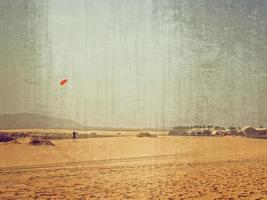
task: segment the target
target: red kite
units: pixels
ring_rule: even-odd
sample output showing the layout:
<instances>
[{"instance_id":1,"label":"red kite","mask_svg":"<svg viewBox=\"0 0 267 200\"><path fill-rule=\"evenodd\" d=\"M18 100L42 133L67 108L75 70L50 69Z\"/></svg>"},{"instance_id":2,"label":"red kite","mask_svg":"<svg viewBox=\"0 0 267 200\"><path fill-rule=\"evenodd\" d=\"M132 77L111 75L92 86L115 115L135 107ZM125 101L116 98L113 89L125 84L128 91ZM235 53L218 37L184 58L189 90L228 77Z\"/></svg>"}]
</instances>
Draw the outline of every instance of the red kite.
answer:
<instances>
[{"instance_id":1,"label":"red kite","mask_svg":"<svg viewBox=\"0 0 267 200\"><path fill-rule=\"evenodd\" d=\"M60 85L62 86L66 84L68 80L69 79L64 79L60 81Z\"/></svg>"}]
</instances>

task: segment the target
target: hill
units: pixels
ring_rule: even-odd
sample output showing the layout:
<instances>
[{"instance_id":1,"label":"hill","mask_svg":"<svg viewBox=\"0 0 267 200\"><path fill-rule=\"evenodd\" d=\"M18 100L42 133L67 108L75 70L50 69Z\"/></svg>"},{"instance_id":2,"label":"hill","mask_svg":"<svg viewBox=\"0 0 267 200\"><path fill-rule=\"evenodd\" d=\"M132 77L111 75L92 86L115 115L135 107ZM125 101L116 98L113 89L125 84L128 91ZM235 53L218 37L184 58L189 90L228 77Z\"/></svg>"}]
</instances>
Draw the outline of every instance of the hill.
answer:
<instances>
[{"instance_id":1,"label":"hill","mask_svg":"<svg viewBox=\"0 0 267 200\"><path fill-rule=\"evenodd\" d=\"M72 120L68 119L57 118L40 114L32 113L17 113L15 114L6 114L0 115L0 129L24 129L35 128L60 129L83 129L86 127Z\"/></svg>"}]
</instances>

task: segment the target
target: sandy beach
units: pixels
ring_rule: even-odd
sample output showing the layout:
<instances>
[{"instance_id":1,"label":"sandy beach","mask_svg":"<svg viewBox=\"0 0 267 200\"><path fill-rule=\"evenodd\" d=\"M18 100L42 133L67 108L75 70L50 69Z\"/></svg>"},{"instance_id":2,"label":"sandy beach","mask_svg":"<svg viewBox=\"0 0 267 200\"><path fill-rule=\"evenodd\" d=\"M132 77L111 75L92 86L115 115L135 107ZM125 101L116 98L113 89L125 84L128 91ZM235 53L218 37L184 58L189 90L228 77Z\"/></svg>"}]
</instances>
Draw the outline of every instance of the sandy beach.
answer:
<instances>
[{"instance_id":1,"label":"sandy beach","mask_svg":"<svg viewBox=\"0 0 267 200\"><path fill-rule=\"evenodd\" d=\"M198 200L267 200L267 0L69 0L0 0L0 200Z\"/></svg>"},{"instance_id":2,"label":"sandy beach","mask_svg":"<svg viewBox=\"0 0 267 200\"><path fill-rule=\"evenodd\" d=\"M57 146L31 146L25 143L19 144L0 144L1 161L0 175L0 199L7 199L267 199L267 149L266 140L254 139L239 137L180 137L164 136L156 138L139 138L130 136L125 137L81 139L74 142L70 140L57 140L52 142Z\"/></svg>"}]
</instances>

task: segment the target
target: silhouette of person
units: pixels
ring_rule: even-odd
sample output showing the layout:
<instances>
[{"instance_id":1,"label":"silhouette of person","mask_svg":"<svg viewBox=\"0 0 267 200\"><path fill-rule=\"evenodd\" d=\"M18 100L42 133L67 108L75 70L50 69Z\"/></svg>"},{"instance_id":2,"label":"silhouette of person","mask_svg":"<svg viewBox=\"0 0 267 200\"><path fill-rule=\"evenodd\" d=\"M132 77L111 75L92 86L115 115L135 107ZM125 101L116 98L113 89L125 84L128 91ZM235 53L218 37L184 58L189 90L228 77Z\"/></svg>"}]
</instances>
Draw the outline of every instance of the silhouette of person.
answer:
<instances>
[{"instance_id":1,"label":"silhouette of person","mask_svg":"<svg viewBox=\"0 0 267 200\"><path fill-rule=\"evenodd\" d=\"M77 133L74 131L73 132L72 137L73 141L75 141Z\"/></svg>"}]
</instances>

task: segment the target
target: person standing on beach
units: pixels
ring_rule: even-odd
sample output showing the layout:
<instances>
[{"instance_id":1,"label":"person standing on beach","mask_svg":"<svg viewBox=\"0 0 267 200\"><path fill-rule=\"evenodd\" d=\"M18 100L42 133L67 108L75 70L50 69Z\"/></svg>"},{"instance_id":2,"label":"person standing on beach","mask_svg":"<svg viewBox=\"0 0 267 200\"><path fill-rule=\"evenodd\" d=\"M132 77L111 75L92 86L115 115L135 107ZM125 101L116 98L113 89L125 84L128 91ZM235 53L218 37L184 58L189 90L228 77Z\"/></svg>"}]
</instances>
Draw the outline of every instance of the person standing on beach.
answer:
<instances>
[{"instance_id":1,"label":"person standing on beach","mask_svg":"<svg viewBox=\"0 0 267 200\"><path fill-rule=\"evenodd\" d=\"M76 134L77 134L74 130L72 136L73 141L77 140L76 139Z\"/></svg>"}]
</instances>

